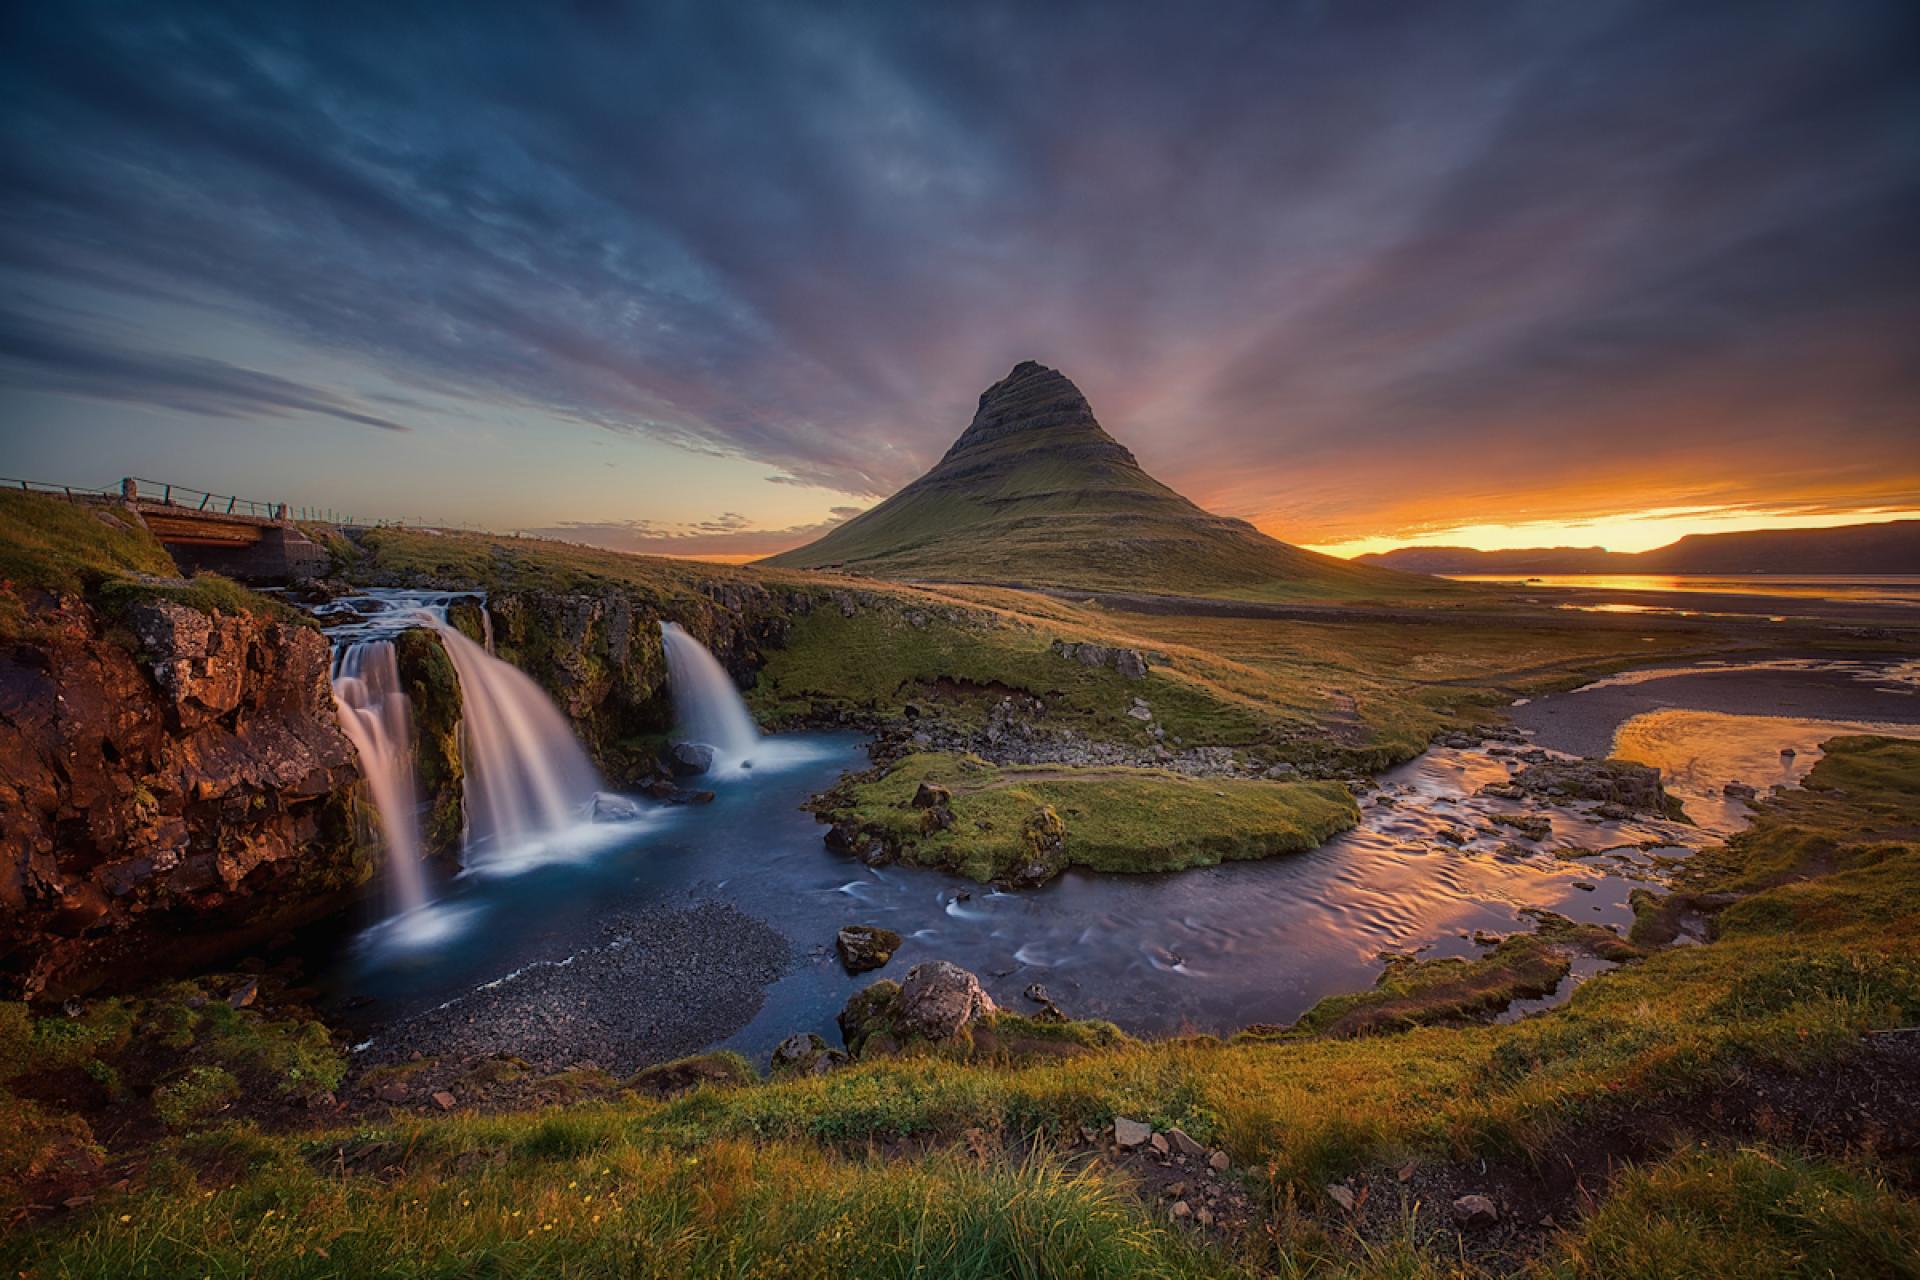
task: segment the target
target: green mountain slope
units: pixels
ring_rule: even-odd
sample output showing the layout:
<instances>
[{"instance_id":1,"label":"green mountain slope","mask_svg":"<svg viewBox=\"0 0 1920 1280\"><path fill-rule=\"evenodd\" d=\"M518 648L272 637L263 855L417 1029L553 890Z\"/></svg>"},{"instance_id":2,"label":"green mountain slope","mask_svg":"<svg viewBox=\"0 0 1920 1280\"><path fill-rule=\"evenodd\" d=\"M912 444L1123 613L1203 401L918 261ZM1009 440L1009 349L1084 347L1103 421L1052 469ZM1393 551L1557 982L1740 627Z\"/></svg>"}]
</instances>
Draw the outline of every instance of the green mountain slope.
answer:
<instances>
[{"instance_id":1,"label":"green mountain slope","mask_svg":"<svg viewBox=\"0 0 1920 1280\"><path fill-rule=\"evenodd\" d=\"M828 568L894 579L983 582L1261 599L1401 597L1436 590L1430 581L1312 553L1275 540L1245 522L1208 513L1141 470L1132 453L1104 431L1078 388L1057 370L1026 361L984 393L972 423L933 469L882 503L807 545L762 562L794 568Z\"/></svg>"}]
</instances>

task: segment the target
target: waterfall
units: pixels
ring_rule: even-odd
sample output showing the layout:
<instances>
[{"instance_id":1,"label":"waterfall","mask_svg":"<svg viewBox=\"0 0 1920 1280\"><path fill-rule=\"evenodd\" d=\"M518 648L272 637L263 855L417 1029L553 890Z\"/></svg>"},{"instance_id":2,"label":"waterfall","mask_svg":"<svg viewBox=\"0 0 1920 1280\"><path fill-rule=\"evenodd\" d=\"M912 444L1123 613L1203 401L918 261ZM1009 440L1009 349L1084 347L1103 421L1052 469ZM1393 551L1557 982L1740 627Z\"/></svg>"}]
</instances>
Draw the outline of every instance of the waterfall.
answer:
<instances>
[{"instance_id":1,"label":"waterfall","mask_svg":"<svg viewBox=\"0 0 1920 1280\"><path fill-rule=\"evenodd\" d=\"M724 668L704 646L675 623L663 621L661 628L680 740L710 745L725 762L737 765L749 761L761 744L761 735L745 703Z\"/></svg>"},{"instance_id":2,"label":"waterfall","mask_svg":"<svg viewBox=\"0 0 1920 1280\"><path fill-rule=\"evenodd\" d=\"M410 699L401 686L393 644L384 638L355 641L339 653L332 685L341 725L357 752L373 796L385 849L389 883L395 912L404 913L423 907L427 899L418 813L419 803L413 767L413 729Z\"/></svg>"},{"instance_id":3,"label":"waterfall","mask_svg":"<svg viewBox=\"0 0 1920 1280\"><path fill-rule=\"evenodd\" d=\"M443 613L428 612L420 616L439 634L457 675L462 701L462 753L465 766L469 865L484 861L491 853L581 823L600 786L598 775L562 713L533 680L512 665L498 659L446 622Z\"/></svg>"}]
</instances>

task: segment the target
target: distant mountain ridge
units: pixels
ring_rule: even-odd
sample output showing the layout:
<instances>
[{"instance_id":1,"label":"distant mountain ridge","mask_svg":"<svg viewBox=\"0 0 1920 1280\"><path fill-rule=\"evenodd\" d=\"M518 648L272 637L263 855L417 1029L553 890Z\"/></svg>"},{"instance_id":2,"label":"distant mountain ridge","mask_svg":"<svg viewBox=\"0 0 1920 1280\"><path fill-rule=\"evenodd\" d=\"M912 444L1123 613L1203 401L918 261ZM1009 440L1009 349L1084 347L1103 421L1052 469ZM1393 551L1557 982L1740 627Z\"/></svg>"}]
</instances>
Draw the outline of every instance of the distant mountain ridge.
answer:
<instances>
[{"instance_id":1,"label":"distant mountain ridge","mask_svg":"<svg viewBox=\"0 0 1920 1280\"><path fill-rule=\"evenodd\" d=\"M1485 551L1460 547L1409 547L1355 558L1358 562L1415 573L1529 575L1566 574L1689 574L1920 575L1920 519L1818 529L1754 531L1688 535L1667 546L1639 553L1617 553L1598 548L1549 548Z\"/></svg>"},{"instance_id":2,"label":"distant mountain ridge","mask_svg":"<svg viewBox=\"0 0 1920 1280\"><path fill-rule=\"evenodd\" d=\"M933 468L890 498L806 545L761 562L784 567L828 568L892 579L977 582L1266 599L1408 595L1434 589L1420 579L1303 550L1271 538L1247 523L1207 512L1144 472L1131 452L1102 429L1081 391L1059 371L1028 360L987 389L970 424Z\"/></svg>"}]
</instances>

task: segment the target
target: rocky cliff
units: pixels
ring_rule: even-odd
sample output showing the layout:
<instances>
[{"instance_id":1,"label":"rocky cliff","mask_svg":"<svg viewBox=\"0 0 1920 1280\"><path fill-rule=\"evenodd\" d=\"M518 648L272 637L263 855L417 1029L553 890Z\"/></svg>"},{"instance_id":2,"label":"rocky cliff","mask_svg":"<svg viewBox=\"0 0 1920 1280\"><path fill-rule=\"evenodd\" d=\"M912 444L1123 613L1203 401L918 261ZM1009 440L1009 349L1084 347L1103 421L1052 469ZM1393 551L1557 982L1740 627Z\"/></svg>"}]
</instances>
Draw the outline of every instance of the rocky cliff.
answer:
<instances>
[{"instance_id":1,"label":"rocky cliff","mask_svg":"<svg viewBox=\"0 0 1920 1280\"><path fill-rule=\"evenodd\" d=\"M136 971L141 977L207 963L338 905L372 874L374 853L356 834L357 768L337 721L328 685L328 642L310 627L260 614L207 611L163 599L133 603L106 614L76 595L42 595L0 651L0 986L29 996L60 997Z\"/></svg>"}]
</instances>

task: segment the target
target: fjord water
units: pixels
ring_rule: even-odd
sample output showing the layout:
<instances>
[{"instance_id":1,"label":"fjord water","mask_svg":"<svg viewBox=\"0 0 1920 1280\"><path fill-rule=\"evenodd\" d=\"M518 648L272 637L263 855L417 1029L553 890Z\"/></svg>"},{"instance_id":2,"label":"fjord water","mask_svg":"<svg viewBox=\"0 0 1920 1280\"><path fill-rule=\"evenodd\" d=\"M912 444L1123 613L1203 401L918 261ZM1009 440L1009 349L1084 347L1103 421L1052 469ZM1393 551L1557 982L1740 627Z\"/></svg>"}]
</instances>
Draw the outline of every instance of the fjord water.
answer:
<instances>
[{"instance_id":1,"label":"fjord water","mask_svg":"<svg viewBox=\"0 0 1920 1280\"><path fill-rule=\"evenodd\" d=\"M661 629L676 717L676 738L681 741L701 743L714 748L719 766L738 766L750 762L762 739L749 711L726 671L708 650L676 623L662 622Z\"/></svg>"},{"instance_id":2,"label":"fjord water","mask_svg":"<svg viewBox=\"0 0 1920 1280\"><path fill-rule=\"evenodd\" d=\"M396 914L416 911L426 904L427 894L422 856L414 766L414 735L410 697L401 686L393 644L384 638L353 641L336 650L332 685L342 728L357 751L379 819L392 909Z\"/></svg>"}]
</instances>

